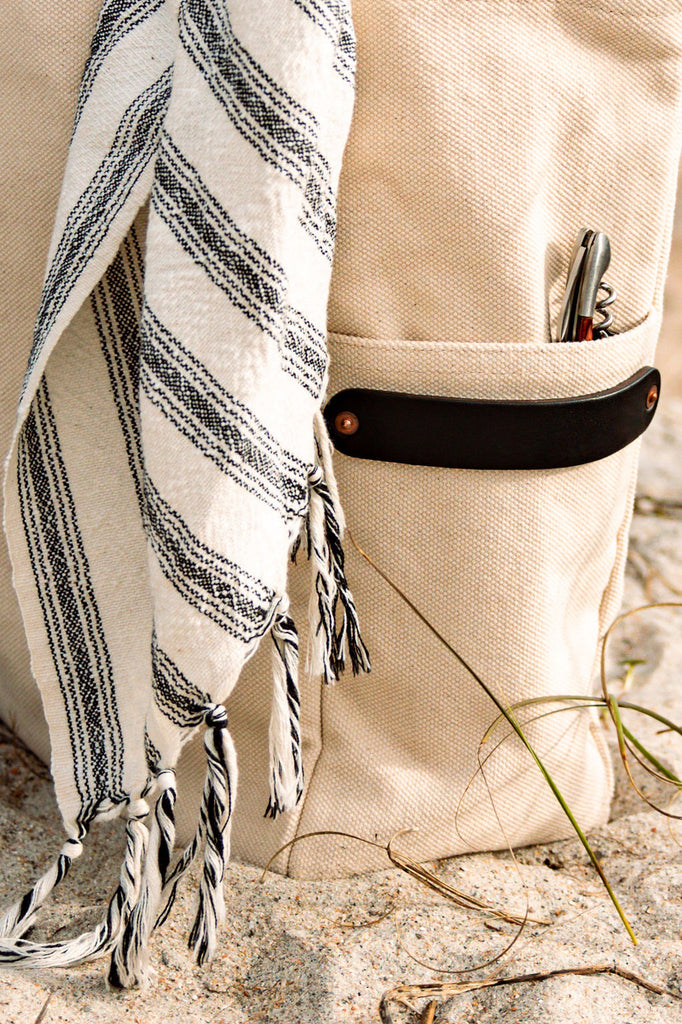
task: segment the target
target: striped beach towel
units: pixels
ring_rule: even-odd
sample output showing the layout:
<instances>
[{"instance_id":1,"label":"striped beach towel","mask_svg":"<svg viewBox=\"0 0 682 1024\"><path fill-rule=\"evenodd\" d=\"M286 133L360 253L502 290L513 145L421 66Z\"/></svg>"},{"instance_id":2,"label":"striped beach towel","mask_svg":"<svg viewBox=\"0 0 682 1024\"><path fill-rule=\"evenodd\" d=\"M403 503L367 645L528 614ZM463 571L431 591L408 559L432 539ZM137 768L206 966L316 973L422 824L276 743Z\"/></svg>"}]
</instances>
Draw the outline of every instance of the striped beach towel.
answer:
<instances>
[{"instance_id":1,"label":"striped beach towel","mask_svg":"<svg viewBox=\"0 0 682 1024\"><path fill-rule=\"evenodd\" d=\"M238 768L223 703L261 640L271 634L273 677L268 815L273 817L297 804L303 789L297 676L298 635L288 611L287 566L303 542L313 566L310 606L311 671L332 682L350 660L354 674L371 667L344 572L343 519L331 467L331 448L319 407L327 384L326 318L340 165L353 107L354 37L347 0L109 0L105 0L85 68L34 339L6 473L5 526L33 664L51 731L53 775L68 838L50 869L0 918L0 962L63 967L111 951L109 980L127 988L145 979L150 934L168 915L177 884L202 847L204 866L190 943L200 963L211 957L224 908L222 887ZM118 885L96 929L67 941L39 944L25 938L42 904L79 855L94 820L125 815L127 845ZM183 741L204 724L207 770L197 834L174 863L175 766Z\"/></svg>"}]
</instances>

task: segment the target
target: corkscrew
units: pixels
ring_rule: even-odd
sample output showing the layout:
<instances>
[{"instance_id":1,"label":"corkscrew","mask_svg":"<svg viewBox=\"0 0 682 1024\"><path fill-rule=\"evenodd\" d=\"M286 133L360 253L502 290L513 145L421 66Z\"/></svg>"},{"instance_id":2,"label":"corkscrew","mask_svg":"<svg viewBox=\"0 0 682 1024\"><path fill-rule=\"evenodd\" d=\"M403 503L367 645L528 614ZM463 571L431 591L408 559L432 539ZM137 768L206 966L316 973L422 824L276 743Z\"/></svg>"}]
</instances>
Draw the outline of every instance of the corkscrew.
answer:
<instances>
[{"instance_id":1,"label":"corkscrew","mask_svg":"<svg viewBox=\"0 0 682 1024\"><path fill-rule=\"evenodd\" d=\"M610 307L616 299L616 291L602 279L609 266L611 255L609 239L605 233L583 228L579 232L572 251L560 316L560 341L581 341L604 337L612 333L613 316ZM602 319L595 323L594 318L596 312ZM605 294L600 298L600 291Z\"/></svg>"},{"instance_id":2,"label":"corkscrew","mask_svg":"<svg viewBox=\"0 0 682 1024\"><path fill-rule=\"evenodd\" d=\"M606 296L595 303L595 311L604 317L599 323L593 325L593 337L599 338L613 333L611 329L613 322L613 317L612 313L608 307L613 303L616 297L616 293L614 288L602 280L600 284L600 290L606 291Z\"/></svg>"}]
</instances>

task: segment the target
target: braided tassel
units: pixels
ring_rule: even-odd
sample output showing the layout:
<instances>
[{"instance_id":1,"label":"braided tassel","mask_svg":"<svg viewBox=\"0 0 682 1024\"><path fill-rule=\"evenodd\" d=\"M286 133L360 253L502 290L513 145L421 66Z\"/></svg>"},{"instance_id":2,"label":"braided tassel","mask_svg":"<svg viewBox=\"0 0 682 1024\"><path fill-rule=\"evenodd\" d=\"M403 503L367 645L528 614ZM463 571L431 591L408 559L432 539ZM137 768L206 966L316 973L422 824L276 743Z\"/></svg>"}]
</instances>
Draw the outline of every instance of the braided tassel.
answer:
<instances>
[{"instance_id":1,"label":"braided tassel","mask_svg":"<svg viewBox=\"0 0 682 1024\"><path fill-rule=\"evenodd\" d=\"M342 543L345 520L338 493L332 462L333 447L329 438L322 413L319 409L314 415L314 429L318 458L309 475L308 543L317 571L315 586L309 609L310 620L313 624L317 613L317 625L311 635L309 672L324 676L326 683L337 680L345 667L346 646L350 656L354 676L362 671L369 672L371 668L369 654L360 633L357 612L345 574L345 558ZM342 608L342 622L337 634L335 626L337 605L340 598Z\"/></svg>"},{"instance_id":2,"label":"braided tassel","mask_svg":"<svg viewBox=\"0 0 682 1024\"><path fill-rule=\"evenodd\" d=\"M295 625L288 613L288 599L285 595L274 621L271 633L274 644L273 673L273 700L269 734L270 754L270 799L264 816L274 818L280 813L294 807L300 799L304 785L300 730L300 698L298 682L298 637Z\"/></svg>"},{"instance_id":3,"label":"braided tassel","mask_svg":"<svg viewBox=\"0 0 682 1024\"><path fill-rule=\"evenodd\" d=\"M226 864L229 860L231 818L237 783L237 765L235 749L228 729L228 720L225 708L218 703L206 708L205 719L207 727L204 739L207 758L207 770L197 835L204 833L206 838L203 872L200 884L197 913L189 937L189 945L200 965L211 959L216 949L218 927L223 922L225 913L223 882Z\"/></svg>"},{"instance_id":4,"label":"braided tassel","mask_svg":"<svg viewBox=\"0 0 682 1024\"><path fill-rule=\"evenodd\" d=\"M162 908L158 914L154 927L155 929L163 925L171 910L175 900L178 885L186 872L195 860L204 832L203 822L200 818L194 837L185 849L168 876L163 888L161 898Z\"/></svg>"},{"instance_id":5,"label":"braided tassel","mask_svg":"<svg viewBox=\"0 0 682 1024\"><path fill-rule=\"evenodd\" d=\"M126 828L126 851L120 874L119 884L110 901L105 919L92 931L63 942L35 943L21 939L0 939L0 965L11 964L21 967L62 967L71 966L104 954L109 950L117 939L139 894L143 861L147 840L147 830L142 820L147 815L149 808L142 799L129 806ZM26 915L16 924L16 929L30 927L26 923L30 918ZM36 899L33 903L33 917L37 911L38 904ZM62 852L61 856L70 861L74 858Z\"/></svg>"},{"instance_id":6,"label":"braided tassel","mask_svg":"<svg viewBox=\"0 0 682 1024\"><path fill-rule=\"evenodd\" d=\"M308 526L309 558L311 553L317 570L308 610L309 622L318 622L311 636L306 665L307 678L323 677L326 685L339 678L335 617L338 595L338 591L331 564L331 559L324 528L324 504L313 484L314 479L321 478L321 468L317 465L310 477L310 492L307 522Z\"/></svg>"},{"instance_id":7,"label":"braided tassel","mask_svg":"<svg viewBox=\"0 0 682 1024\"><path fill-rule=\"evenodd\" d=\"M108 979L114 988L131 988L145 981L148 973L149 954L148 949L149 936L156 922L175 837L175 825L174 810L176 800L175 773L172 769L163 769L157 776L156 780L161 792L156 802L144 870L140 895L129 916L124 929L113 951Z\"/></svg>"},{"instance_id":8,"label":"braided tassel","mask_svg":"<svg viewBox=\"0 0 682 1024\"><path fill-rule=\"evenodd\" d=\"M369 653L361 636L356 608L345 574L345 558L342 543L342 536L345 524L334 477L331 458L331 443L328 437L322 414L318 411L315 416L315 432L319 460L312 468L309 475L310 500L308 514L308 528L309 542L317 572L314 591L309 608L310 621L317 624L311 632L310 659L308 670L311 674L324 676L325 684L337 680L345 667L346 647L351 660L353 674L371 671ZM336 632L336 612L339 599L342 606L342 619L340 629Z\"/></svg>"}]
</instances>

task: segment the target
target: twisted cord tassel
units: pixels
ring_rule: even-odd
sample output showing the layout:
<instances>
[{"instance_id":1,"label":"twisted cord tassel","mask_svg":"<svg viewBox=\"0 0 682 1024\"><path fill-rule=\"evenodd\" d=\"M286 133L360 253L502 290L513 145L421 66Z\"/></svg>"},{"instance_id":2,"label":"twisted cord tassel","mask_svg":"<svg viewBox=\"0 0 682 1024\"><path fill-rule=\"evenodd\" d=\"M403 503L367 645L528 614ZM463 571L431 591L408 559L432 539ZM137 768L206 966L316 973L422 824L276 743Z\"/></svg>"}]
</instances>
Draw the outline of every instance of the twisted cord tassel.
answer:
<instances>
[{"instance_id":1,"label":"twisted cord tassel","mask_svg":"<svg viewBox=\"0 0 682 1024\"><path fill-rule=\"evenodd\" d=\"M304 782L301 746L300 719L300 697L298 679L298 667L299 645L296 627L288 612L289 603L286 594L282 599L280 608L274 620L271 633L274 645L273 670L273 699L269 733L270 763L270 797L265 816L275 818L278 814L294 807L302 795Z\"/></svg>"},{"instance_id":2,"label":"twisted cord tassel","mask_svg":"<svg viewBox=\"0 0 682 1024\"><path fill-rule=\"evenodd\" d=\"M224 920L224 899L222 886L226 864L229 859L229 829L237 782L237 766L236 755L228 728L227 714L223 705L209 705L204 712L204 719L208 728L204 740L207 757L207 772L197 828L194 836L166 878L162 889L160 902L162 906L155 921L154 928L160 927L166 920L172 908L180 881L195 859L202 840L206 838L203 876L200 885L197 913L188 941L199 963L205 963L213 954L216 946L218 926Z\"/></svg>"},{"instance_id":3,"label":"twisted cord tassel","mask_svg":"<svg viewBox=\"0 0 682 1024\"><path fill-rule=\"evenodd\" d=\"M162 908L159 912L153 929L161 927L167 918L173 906L180 881L195 859L201 842L204 836L203 824L200 818L195 834L192 840L187 846L167 877L161 895Z\"/></svg>"},{"instance_id":4,"label":"twisted cord tassel","mask_svg":"<svg viewBox=\"0 0 682 1024\"><path fill-rule=\"evenodd\" d=\"M313 635L311 663L310 670L323 675L326 683L338 679L345 666L346 646L351 659L353 675L371 670L369 653L361 636L356 608L345 574L345 558L341 540L343 519L333 494L326 482L323 467L318 463L313 466L309 476L310 497L309 520L309 531L314 562L317 572L315 587L318 623ZM340 599L343 611L341 625L337 634L335 626L337 604ZM311 602L311 614L314 607Z\"/></svg>"},{"instance_id":5,"label":"twisted cord tassel","mask_svg":"<svg viewBox=\"0 0 682 1024\"><path fill-rule=\"evenodd\" d=\"M148 976L149 958L148 942L150 934L156 922L163 889L175 839L175 824L174 809L176 800L175 773L172 769L163 769L158 775L156 780L161 792L156 802L139 896L129 915L124 928L113 951L108 978L110 984L116 988L131 988L144 982Z\"/></svg>"},{"instance_id":6,"label":"twisted cord tassel","mask_svg":"<svg viewBox=\"0 0 682 1024\"><path fill-rule=\"evenodd\" d=\"M64 844L57 858L50 867L24 896L15 902L0 918L0 938L19 938L33 926L42 906L55 887L61 883L68 873L74 860L80 856L83 850L82 841L70 837Z\"/></svg>"},{"instance_id":7,"label":"twisted cord tassel","mask_svg":"<svg viewBox=\"0 0 682 1024\"><path fill-rule=\"evenodd\" d=\"M126 850L120 874L119 884L109 903L105 919L92 931L63 942L36 943L17 938L12 941L7 937L0 940L0 965L12 963L20 967L62 967L71 966L104 954L113 946L128 918L131 909L139 895L143 862L146 848L148 833L142 819L148 814L149 809L145 801L139 800L129 804L126 828ZM65 857L70 863L77 848L76 842L72 840L67 846L70 854L61 853L60 858ZM29 916L25 914L16 927L26 929ZM35 899L32 912L35 918L39 905Z\"/></svg>"},{"instance_id":8,"label":"twisted cord tassel","mask_svg":"<svg viewBox=\"0 0 682 1024\"><path fill-rule=\"evenodd\" d=\"M313 557L316 570L314 586L311 592L308 613L311 630L311 641L309 645L306 669L309 678L322 677L327 685L339 678L339 669L336 652L337 648L335 615L338 597L338 590L332 569L330 553L325 534L324 515L324 504L311 480L308 514L307 519L309 556Z\"/></svg>"},{"instance_id":9,"label":"twisted cord tassel","mask_svg":"<svg viewBox=\"0 0 682 1024\"><path fill-rule=\"evenodd\" d=\"M197 832L206 836L203 871L199 889L197 913L189 936L189 944L199 965L211 959L216 949L218 926L223 923L225 910L223 883L226 864L229 860L231 821L237 783L237 761L233 742L228 729L227 712L221 704L209 705L205 712L206 729L204 742L207 758L207 770Z\"/></svg>"}]
</instances>

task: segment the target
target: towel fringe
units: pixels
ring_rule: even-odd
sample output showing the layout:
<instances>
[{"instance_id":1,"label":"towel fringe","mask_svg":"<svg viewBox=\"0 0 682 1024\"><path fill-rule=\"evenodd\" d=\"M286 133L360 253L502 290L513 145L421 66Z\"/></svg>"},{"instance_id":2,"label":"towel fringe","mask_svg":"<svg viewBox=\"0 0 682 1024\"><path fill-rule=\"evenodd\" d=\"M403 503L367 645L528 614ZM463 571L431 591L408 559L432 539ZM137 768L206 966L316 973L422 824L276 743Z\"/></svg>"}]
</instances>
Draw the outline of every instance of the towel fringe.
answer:
<instances>
[{"instance_id":1,"label":"towel fringe","mask_svg":"<svg viewBox=\"0 0 682 1024\"><path fill-rule=\"evenodd\" d=\"M19 938L33 926L42 906L51 893L65 878L74 860L80 856L83 850L82 842L78 839L68 838L64 844L56 860L44 874L24 896L13 904L0 918L0 938Z\"/></svg>"},{"instance_id":2,"label":"towel fringe","mask_svg":"<svg viewBox=\"0 0 682 1024\"><path fill-rule=\"evenodd\" d=\"M345 520L340 502L331 460L332 448L322 414L318 410L313 421L318 459L311 469L308 480L310 497L307 521L310 557L311 550L316 573L314 590L311 594L309 614L311 640L307 668L311 675L323 676L326 685L338 679L345 668L347 652L351 661L353 675L371 670L369 653L361 635L356 608L345 574L345 558L342 542ZM336 615L339 599L342 607L341 626L336 632Z\"/></svg>"},{"instance_id":3,"label":"towel fringe","mask_svg":"<svg viewBox=\"0 0 682 1024\"><path fill-rule=\"evenodd\" d=\"M338 600L338 587L334 576L329 546L326 539L324 503L315 484L315 478L311 473L308 518L309 547L316 571L308 609L310 628L310 640L306 663L306 673L310 679L322 676L326 685L338 679L340 670L338 662L335 614ZM316 467L316 473L321 473L320 467Z\"/></svg>"},{"instance_id":4,"label":"towel fringe","mask_svg":"<svg viewBox=\"0 0 682 1024\"><path fill-rule=\"evenodd\" d=\"M197 911L188 942L197 962L202 965L212 958L216 949L218 926L223 923L225 910L223 883L226 865L229 861L232 812L237 782L237 764L235 748L228 728L228 718L224 706L216 704L206 709L205 720L207 728L203 739L207 757L207 769L197 833L205 835L204 865L199 890Z\"/></svg>"},{"instance_id":5,"label":"towel fringe","mask_svg":"<svg viewBox=\"0 0 682 1024\"><path fill-rule=\"evenodd\" d=\"M200 965L206 963L215 953L219 925L223 922L225 913L223 880L230 853L230 831L237 781L237 762L235 749L228 727L227 712L223 705L211 703L202 709L202 717L207 727L204 738L207 761L207 769L197 829L191 842L169 872L169 867L175 835L174 807L176 799L175 774L172 769L163 769L156 778L162 790L157 800L144 871L143 885L137 902L129 915L126 927L113 953L108 980L115 988L132 988L146 981L149 971L149 940L151 933L167 919L175 900L179 883L195 859L201 843L205 839L203 873L199 888L198 906L188 943Z\"/></svg>"},{"instance_id":6,"label":"towel fringe","mask_svg":"<svg viewBox=\"0 0 682 1024\"><path fill-rule=\"evenodd\" d=\"M185 849L168 876L164 885L161 898L162 908L158 914L155 924L154 929L161 927L169 915L175 900L178 885L186 872L195 860L199 847L204 836L204 829L200 814L199 822L194 837Z\"/></svg>"},{"instance_id":7,"label":"towel fringe","mask_svg":"<svg viewBox=\"0 0 682 1024\"><path fill-rule=\"evenodd\" d=\"M274 819L278 814L291 809L299 802L303 791L304 779L301 748L300 719L300 697L298 679L299 641L295 625L288 613L289 601L286 595L280 600L280 609L275 617L271 632L274 645L273 664L273 695L269 734L270 762L270 799L264 815Z\"/></svg>"},{"instance_id":8,"label":"towel fringe","mask_svg":"<svg viewBox=\"0 0 682 1024\"><path fill-rule=\"evenodd\" d=\"M37 943L14 937L9 933L0 940L0 964L13 964L19 967L68 967L105 954L113 946L128 918L129 914L139 895L144 857L148 838L147 828L142 819L148 814L149 808L144 800L132 801L127 810L128 818L126 825L126 850L120 874L119 883L109 903L105 918L96 928L73 939L62 942ZM55 864L20 903L25 905L25 912L15 920L13 928L14 936L25 932L32 925L42 902L50 892L48 886L53 876L57 879L51 888L64 878L73 859L80 854L80 841L72 839L64 845L70 849L67 854L64 848ZM3 917L3 923L9 926L14 907Z\"/></svg>"},{"instance_id":9,"label":"towel fringe","mask_svg":"<svg viewBox=\"0 0 682 1024\"><path fill-rule=\"evenodd\" d=\"M175 771L166 767L158 773L156 781L161 790L154 809L154 817L149 833L148 844L139 896L130 913L114 948L111 960L108 981L114 988L131 988L146 981L149 964L148 939L155 925L175 838L175 823L174 810L176 799Z\"/></svg>"}]
</instances>

